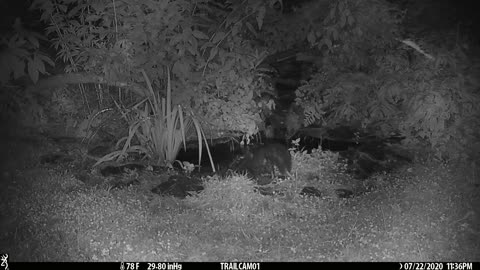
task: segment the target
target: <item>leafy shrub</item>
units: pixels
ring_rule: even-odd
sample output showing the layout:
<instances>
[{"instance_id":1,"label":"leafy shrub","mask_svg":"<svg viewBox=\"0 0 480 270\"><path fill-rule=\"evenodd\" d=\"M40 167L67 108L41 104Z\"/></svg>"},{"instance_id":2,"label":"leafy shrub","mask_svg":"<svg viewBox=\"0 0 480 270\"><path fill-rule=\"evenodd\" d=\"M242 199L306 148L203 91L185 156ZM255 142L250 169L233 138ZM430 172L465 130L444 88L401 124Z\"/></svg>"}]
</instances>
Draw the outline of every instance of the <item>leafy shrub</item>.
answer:
<instances>
[{"instance_id":1,"label":"leafy shrub","mask_svg":"<svg viewBox=\"0 0 480 270\"><path fill-rule=\"evenodd\" d=\"M474 92L478 84L466 76L472 68L459 46L435 49L422 39L418 43L407 40L397 41L400 18L391 15L399 12L389 8L385 1L339 1L331 7L330 14L323 22L327 30L308 38L311 43L328 47L327 54L322 63L323 69L297 90L296 103L304 109L304 125L319 124L326 129L339 125L354 126L380 137L387 137L393 134L400 134L406 137L405 144L427 146L435 156L447 158L466 158L467 149L478 140L475 134L480 126L476 116L479 112L475 105L479 100L479 96Z\"/></svg>"},{"instance_id":2,"label":"leafy shrub","mask_svg":"<svg viewBox=\"0 0 480 270\"><path fill-rule=\"evenodd\" d=\"M45 67L45 64L54 66L54 63L49 56L44 53L40 50L40 41L46 38L38 33L23 28L21 21L18 17L13 26L13 31L9 33L5 34L0 37L0 84L5 84L9 81L18 79L28 74L28 75L33 82L37 82L39 78L39 74L47 74Z\"/></svg>"},{"instance_id":3,"label":"leafy shrub","mask_svg":"<svg viewBox=\"0 0 480 270\"><path fill-rule=\"evenodd\" d=\"M425 144L438 156L461 156L469 146L477 142L478 112L474 105L479 101L474 91L479 85L466 76L466 69L473 69L472 65L467 66L461 47L434 48L435 41L421 36L414 41L401 40L403 13L391 1L377 0L332 0L310 1L289 12L284 11L281 1L185 1L177 0L165 2L151 1L134 3L77 1L73 4L71 0L48 1L36 0L32 6L42 11L42 17L49 25L47 32L63 60L68 62L67 71L85 71L101 75L110 81L145 83L137 70L144 70L155 88L164 89L169 79L165 76L167 69L172 71L172 102L197 113L196 117L209 132L210 137L246 134L252 135L262 128L262 122L274 107L274 100L267 97L272 93L271 87L262 77L261 64L269 54L287 50L311 52L311 55L295 54L298 59L306 59L322 70L297 90L296 104L304 114L304 125L319 124L325 129L340 125L354 126L384 138L396 133L405 136L409 144ZM290 131L298 128L298 118L292 113L287 121ZM451 42L448 37L442 37L440 44Z\"/></svg>"},{"instance_id":4,"label":"leafy shrub","mask_svg":"<svg viewBox=\"0 0 480 270\"><path fill-rule=\"evenodd\" d=\"M166 70L170 68L172 82L171 87L173 91L172 102L197 112L204 123L211 125L214 130L222 132L226 129L252 134L257 130L263 106L273 103L258 101L263 91L268 90L266 84L257 79L258 73L256 69L265 56L264 49L251 43L242 36L246 31L253 30L251 22L255 22L261 28L266 4L260 1L255 3L221 3L178 1L159 2L155 1L141 1L136 4L123 2L107 3L84 0L73 3L69 0L58 1L34 1L32 7L42 10L42 19L48 23L47 32L59 52L59 57L67 63L66 71L85 71L101 75L111 82L131 82L144 83L137 70L144 70L151 80L152 85L161 89L166 85ZM258 14L258 18L252 18L251 14ZM248 12L247 17L243 12Z\"/></svg>"}]
</instances>

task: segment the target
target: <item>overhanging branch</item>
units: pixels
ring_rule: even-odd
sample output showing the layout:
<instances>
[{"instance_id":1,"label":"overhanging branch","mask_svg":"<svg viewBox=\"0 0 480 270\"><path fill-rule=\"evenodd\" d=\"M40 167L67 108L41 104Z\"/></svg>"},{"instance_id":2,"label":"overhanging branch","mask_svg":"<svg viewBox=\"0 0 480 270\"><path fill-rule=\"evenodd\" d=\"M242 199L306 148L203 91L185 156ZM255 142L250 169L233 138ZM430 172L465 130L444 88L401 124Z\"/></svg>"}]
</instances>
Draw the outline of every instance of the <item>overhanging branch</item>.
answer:
<instances>
[{"instance_id":1,"label":"overhanging branch","mask_svg":"<svg viewBox=\"0 0 480 270\"><path fill-rule=\"evenodd\" d=\"M132 91L141 97L147 96L148 91L144 87L134 82L108 81L103 77L98 75L86 73L70 73L66 74L60 74L56 75L43 79L39 80L36 84L28 85L25 90L30 93L34 93L35 92L40 93L50 91L52 91L57 88L67 86L65 85L71 84L92 83L105 84L111 86L121 87Z\"/></svg>"}]
</instances>

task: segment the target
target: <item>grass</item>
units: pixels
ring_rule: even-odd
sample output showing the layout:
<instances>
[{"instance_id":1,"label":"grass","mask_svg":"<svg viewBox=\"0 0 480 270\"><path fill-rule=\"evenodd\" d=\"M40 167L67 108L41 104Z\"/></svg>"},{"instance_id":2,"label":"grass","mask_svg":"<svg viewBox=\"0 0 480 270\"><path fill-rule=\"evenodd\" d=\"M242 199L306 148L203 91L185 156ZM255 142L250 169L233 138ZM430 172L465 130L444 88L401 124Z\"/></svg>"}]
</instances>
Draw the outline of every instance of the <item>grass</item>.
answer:
<instances>
[{"instance_id":1,"label":"grass","mask_svg":"<svg viewBox=\"0 0 480 270\"><path fill-rule=\"evenodd\" d=\"M293 192L275 196L264 196L255 191L251 182L245 176L237 175L225 178L210 177L202 194L182 200L158 196L137 185L118 190L99 185L89 187L76 178L74 169L63 166L50 167L40 165L37 160L45 145L41 142L15 140L2 146L2 151L8 158L2 162L1 219L0 249L13 261L476 261L480 260L479 203L479 179L474 178L473 167L443 164L434 162L414 164L396 173L377 175L363 183L376 187L371 191L349 199L339 199L333 196L321 198L302 197ZM328 162L315 173L294 162L297 173L296 182L287 188L295 186L300 182L315 182L317 187L333 186L341 177L335 178L335 174L326 174ZM348 181L342 176L342 184Z\"/></svg>"}]
</instances>

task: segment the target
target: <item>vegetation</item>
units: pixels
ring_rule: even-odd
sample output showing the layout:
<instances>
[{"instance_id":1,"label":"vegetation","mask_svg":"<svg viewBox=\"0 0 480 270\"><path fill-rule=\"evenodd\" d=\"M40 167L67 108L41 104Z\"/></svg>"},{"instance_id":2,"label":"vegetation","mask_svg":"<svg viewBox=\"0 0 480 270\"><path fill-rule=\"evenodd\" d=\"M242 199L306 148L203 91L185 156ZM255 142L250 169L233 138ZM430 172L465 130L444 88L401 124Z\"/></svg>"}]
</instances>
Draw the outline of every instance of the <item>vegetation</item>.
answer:
<instances>
[{"instance_id":1,"label":"vegetation","mask_svg":"<svg viewBox=\"0 0 480 270\"><path fill-rule=\"evenodd\" d=\"M10 254L13 261L235 261L479 261L480 241L478 227L478 161L480 150L479 66L474 44L458 27L440 32L419 30L405 23L405 12L389 0L328 0L306 1L258 0L168 0L95 1L91 0L32 0L31 10L40 14L45 33L30 32L20 19L9 22L12 30L0 37L0 80L1 122L10 124L0 130L0 174L4 187L1 191L0 249ZM312 67L312 72L295 91L295 101L285 121L291 134L300 128L312 125L325 134L341 125L381 138L402 137L405 147L426 155L398 171L378 173L361 182L351 178L338 154L320 150L291 149L293 160L292 176L275 180L273 193L261 195L268 186L258 186L245 175L211 176L202 178L204 190L183 200L154 195L151 188L167 181L172 175L172 170L132 170L118 177L136 184L123 188L113 185L93 169L76 142L65 146L52 142L51 135L66 134L81 138L83 143L102 133L117 144L94 164L125 160L135 154L148 159L150 166L180 164L187 175L192 173L193 164L177 161L178 152L190 141L197 140L200 160L205 146L214 172L215 168L207 139L243 136L247 139L266 128L264 121L276 107L277 93L271 80L273 55L284 54ZM41 164L41 155L61 147L73 158L55 165ZM56 62L46 54L45 47L51 44L57 53ZM353 198L340 199L337 190L351 189ZM53 64L63 66L65 74L49 74ZM26 137L27 127L36 128L36 138ZM318 191L314 196L305 196L305 186ZM183 179L192 179L176 172Z\"/></svg>"},{"instance_id":2,"label":"vegetation","mask_svg":"<svg viewBox=\"0 0 480 270\"><path fill-rule=\"evenodd\" d=\"M202 154L202 138L204 139L207 149L211 164L212 170L215 173L215 167L208 146L205 139L205 135L198 121L191 111L186 118L180 104L172 108L171 101L171 92L170 81L167 86L167 99L161 98L157 91L155 93L147 76L144 71L143 73L149 89L149 93L145 99L136 104L130 109L132 112L124 109L122 115L129 125L129 132L128 136L121 138L117 144L125 142L123 148L108 154L98 160L94 166L110 160L122 161L126 159L127 153L134 152L146 154L150 158L156 160L158 165L171 164L174 162L182 143L186 150L186 138L195 130L199 144L199 166L200 166ZM132 140L135 136L140 145L132 145Z\"/></svg>"},{"instance_id":3,"label":"vegetation","mask_svg":"<svg viewBox=\"0 0 480 270\"><path fill-rule=\"evenodd\" d=\"M103 77L102 82L126 87L140 96L149 96L150 92L143 75L138 71L144 70L154 89L167 89L167 69L171 70L172 103L180 105L187 111L195 111L198 122L208 130L207 135L213 138L232 135L253 135L264 128L263 120L269 115L274 107L271 86L263 75L266 70L262 63L268 55L287 50L310 52L296 53L297 60L311 62L318 71L296 91L296 103L303 112L304 126L315 124L326 130L337 125L354 126L363 131L385 137L394 134L405 136L407 144L425 147L439 158L466 158L479 152L469 146L478 144L478 95L475 91L479 86L475 79L476 65L466 57L466 40L456 39L433 33L429 36L414 36L414 41L402 38L404 17L401 10L385 1L377 0L310 1L293 7L279 0L261 1L148 1L136 4L121 2L107 2L58 0L60 1L33 1L32 8L42 12L42 20L47 25L46 34L58 51L58 57L66 63L65 72L85 72ZM54 63L39 50L40 35L23 30L18 19L11 34L2 37L2 59L14 64L2 68L1 81L4 85L9 79L16 79L26 73L36 82L40 73L46 73L44 65Z\"/></svg>"},{"instance_id":4,"label":"vegetation","mask_svg":"<svg viewBox=\"0 0 480 270\"><path fill-rule=\"evenodd\" d=\"M85 185L75 173L65 171L71 164L44 167L37 165L40 147L17 141L1 148L10 154L9 163L2 170L6 179L15 179L2 192L0 200L5 218L1 220L2 231L0 247L13 261L266 261L478 261L478 227L475 222L475 211L478 200L470 184L475 183L478 170L475 166L462 166L434 163L418 164L390 175L380 174L359 185L366 185L371 191L349 199L338 199L331 188L353 183L341 171L335 155L320 151L311 154L295 152L293 166L296 173L307 172L311 177L300 176L283 182L282 186L291 188L281 195L265 196L258 193L252 181L240 174L221 179L217 176L207 179L204 192L183 200L155 195L148 190L150 181L158 182L163 176L148 178L148 174L133 173L142 184L121 189L100 185L93 186ZM294 187L307 178L310 184L322 188L322 197L299 196ZM46 150L50 147L48 143L38 142Z\"/></svg>"},{"instance_id":5,"label":"vegetation","mask_svg":"<svg viewBox=\"0 0 480 270\"><path fill-rule=\"evenodd\" d=\"M422 145L427 147L439 158L464 158L476 151L465 151L478 143L478 95L475 91L479 86L472 77L476 67L466 59L464 41L438 36L416 36L414 41L402 39L402 11L385 1L377 0L351 1L312 1L296 7L286 7L280 0L260 1L174 1L165 2L149 1L136 4L120 2L60 1L34 1L31 7L42 11L42 20L47 24L46 33L66 65L66 72L85 72L102 76L106 82L121 85L132 83L145 84L144 76L137 71L144 70L154 88L166 89L167 69L172 71L172 102L197 113L197 118L209 131L209 137L225 136L225 132L250 136L264 128L263 121L275 105L268 95L272 89L262 75L261 63L267 55L286 50L309 50L309 54L297 52L296 59L312 62L319 71L297 91L296 103L304 111L304 125L317 124L326 130L336 125L350 125L385 138L394 133L405 136L409 145ZM2 38L3 50L2 57L14 64L2 69L1 82L5 83L9 78L18 78L26 71L33 81L38 81L38 73L45 73L45 63L53 64L51 60L39 51L39 35L21 30L20 20L13 27L17 30ZM432 39L441 39L442 47L434 47ZM136 94L151 95L147 86Z\"/></svg>"}]
</instances>

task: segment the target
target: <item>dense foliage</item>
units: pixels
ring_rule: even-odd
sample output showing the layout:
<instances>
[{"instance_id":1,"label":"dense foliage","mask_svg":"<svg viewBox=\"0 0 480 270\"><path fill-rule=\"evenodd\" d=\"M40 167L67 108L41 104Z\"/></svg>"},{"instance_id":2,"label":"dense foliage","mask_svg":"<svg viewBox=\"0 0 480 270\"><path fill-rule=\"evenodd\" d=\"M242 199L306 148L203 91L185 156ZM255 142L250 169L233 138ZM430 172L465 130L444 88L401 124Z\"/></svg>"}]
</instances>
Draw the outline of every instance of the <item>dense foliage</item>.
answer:
<instances>
[{"instance_id":1,"label":"dense foliage","mask_svg":"<svg viewBox=\"0 0 480 270\"><path fill-rule=\"evenodd\" d=\"M339 125L355 126L362 130L384 137L393 134L405 135L407 143L425 144L438 156L458 156L478 140L478 82L471 79L478 68L468 61L462 41L445 35L424 36L414 33L407 34L402 23L404 12L386 0L338 0L303 1L297 4L279 0L254 0L244 1L222 0L138 0L134 1L54 0L45 1L35 0L31 8L41 11L46 33L66 65L66 72L84 72L99 75L114 83L134 82L140 85L147 84L139 71L143 69L151 80L154 89L166 89L166 70L170 68L172 76L172 102L194 112L207 131L207 136L216 137L231 134L255 134L262 126L262 122L274 107L272 87L265 78L263 62L268 55L288 50L297 51L296 60L312 63L317 72L296 91L296 104L303 112L303 126L315 124L325 129ZM33 51L25 53L26 48L39 49L34 34L24 38L18 34L1 38L3 47L20 49L9 58L13 68L1 73L2 82L23 74L27 63L27 72L35 81L49 59ZM404 39L406 35L413 36L413 40Z\"/></svg>"},{"instance_id":2,"label":"dense foliage","mask_svg":"<svg viewBox=\"0 0 480 270\"><path fill-rule=\"evenodd\" d=\"M139 74L138 70L145 70L154 85L161 89L165 89L165 71L167 67L171 68L173 79L172 87L173 95L173 102L194 110L215 130L241 131L253 134L261 120L260 113L263 106L268 104L268 100L263 103L259 98L263 91L271 90L264 81L259 80L257 67L265 55L265 49L255 45L244 37L248 24L252 30L252 22L258 29L262 24L262 15L269 3L221 3L222 1L126 1L101 2L88 0L80 1L61 0L59 1L35 1L33 7L41 9L43 13L42 18L49 23L47 34L52 37L55 46L59 51L59 55L67 64L67 71L85 71L103 75L110 81L122 81L127 80L143 82L143 78Z\"/></svg>"},{"instance_id":3,"label":"dense foliage","mask_svg":"<svg viewBox=\"0 0 480 270\"><path fill-rule=\"evenodd\" d=\"M433 56L412 40L399 40L400 26L400 18L392 14L401 15L400 11L393 10L383 1L341 1L332 11L324 25L329 25L331 36L322 43L328 45L327 56L323 59L322 70L297 90L297 101L305 110L305 125L319 123L326 130L340 124L354 126L383 137L398 134L406 137L406 143L427 145L437 157L465 157L469 154L474 154L476 150L465 152L472 144L478 143L478 110L474 105L479 102L478 85L473 79L472 75L476 68L472 62L466 61L462 46L452 40L443 39L442 47L436 48L426 41L427 37L419 37L423 44L434 51ZM331 15L339 11L337 16Z\"/></svg>"}]
</instances>

